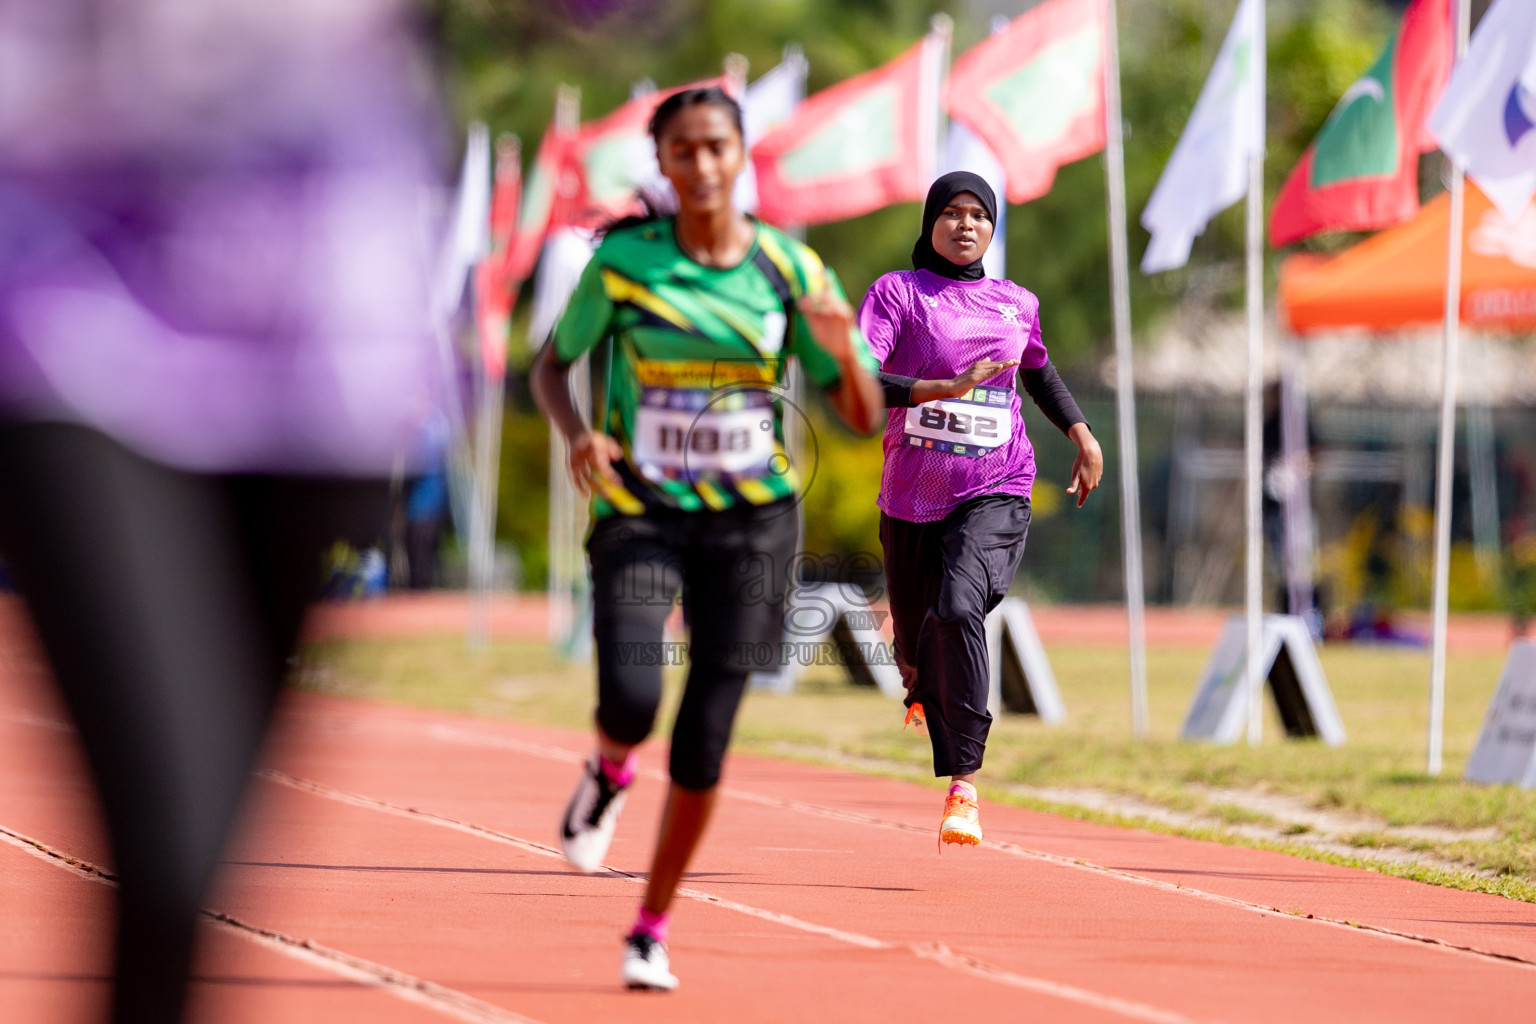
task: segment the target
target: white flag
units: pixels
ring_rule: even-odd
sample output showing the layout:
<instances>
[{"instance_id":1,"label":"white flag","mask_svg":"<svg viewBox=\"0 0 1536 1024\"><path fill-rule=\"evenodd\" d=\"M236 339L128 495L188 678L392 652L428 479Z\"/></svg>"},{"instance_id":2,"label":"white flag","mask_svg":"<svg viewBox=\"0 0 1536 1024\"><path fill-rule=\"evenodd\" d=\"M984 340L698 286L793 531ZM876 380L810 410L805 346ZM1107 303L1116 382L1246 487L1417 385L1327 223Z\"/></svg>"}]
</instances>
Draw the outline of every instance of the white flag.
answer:
<instances>
[{"instance_id":1,"label":"white flag","mask_svg":"<svg viewBox=\"0 0 1536 1024\"><path fill-rule=\"evenodd\" d=\"M940 161L941 172L966 171L977 174L991 186L997 201L997 218L993 228L993 238L983 258L983 268L988 277L999 279L1006 277L1006 181L1003 167L993 152L982 139L960 122L951 120L948 126L944 158Z\"/></svg>"},{"instance_id":2,"label":"white flag","mask_svg":"<svg viewBox=\"0 0 1536 1024\"><path fill-rule=\"evenodd\" d=\"M469 125L465 155L448 225L448 233L440 248L432 296L432 315L439 326L445 325L461 305L473 268L490 250L491 151L489 131L484 123L476 122Z\"/></svg>"},{"instance_id":3,"label":"white flag","mask_svg":"<svg viewBox=\"0 0 1536 1024\"><path fill-rule=\"evenodd\" d=\"M1215 215L1244 196L1248 190L1250 157L1263 152L1265 128L1263 109L1264 8L1261 0L1241 0L1230 28L1187 125L1141 217L1141 223L1153 234L1140 268L1145 275L1184 266L1193 242Z\"/></svg>"},{"instance_id":4,"label":"white flag","mask_svg":"<svg viewBox=\"0 0 1536 1024\"><path fill-rule=\"evenodd\" d=\"M1427 124L1445 152L1466 166L1468 173L1511 223L1517 220L1536 191L1536 7L1528 0L1499 0L1486 12L1470 42L1467 54L1455 67L1445 92Z\"/></svg>"},{"instance_id":5,"label":"white flag","mask_svg":"<svg viewBox=\"0 0 1536 1024\"><path fill-rule=\"evenodd\" d=\"M595 249L595 240L590 232L575 228L562 228L550 233L544 245L533 290L528 337L537 346L542 346L553 331Z\"/></svg>"},{"instance_id":6,"label":"white flag","mask_svg":"<svg viewBox=\"0 0 1536 1024\"><path fill-rule=\"evenodd\" d=\"M808 63L798 46L786 47L781 63L763 75L748 87L743 101L744 141L748 151L773 128L790 117L804 99ZM733 198L738 210L755 213L758 205L755 170L749 158L734 187Z\"/></svg>"}]
</instances>

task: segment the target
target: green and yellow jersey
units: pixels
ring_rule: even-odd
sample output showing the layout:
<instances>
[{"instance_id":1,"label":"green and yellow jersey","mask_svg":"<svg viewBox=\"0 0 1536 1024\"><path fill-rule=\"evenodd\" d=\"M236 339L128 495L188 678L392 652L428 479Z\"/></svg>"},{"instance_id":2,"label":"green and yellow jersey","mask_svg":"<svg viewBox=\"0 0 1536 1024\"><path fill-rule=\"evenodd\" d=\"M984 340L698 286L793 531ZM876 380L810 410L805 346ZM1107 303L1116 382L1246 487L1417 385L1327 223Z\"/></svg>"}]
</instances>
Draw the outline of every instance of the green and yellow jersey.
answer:
<instances>
[{"instance_id":1,"label":"green and yellow jersey","mask_svg":"<svg viewBox=\"0 0 1536 1024\"><path fill-rule=\"evenodd\" d=\"M653 509L720 510L742 503L764 504L796 494L800 483L783 447L782 396L789 356L797 358L810 382L827 391L839 386L841 371L836 359L817 344L795 305L800 296L823 285L843 297L836 277L810 248L769 226L755 221L756 239L747 256L732 269L706 267L685 256L675 241L673 220L668 218L610 231L584 271L552 338L556 358L566 365L611 337L611 360L593 359L594 403L598 427L622 443L626 460L615 467L623 486L598 481L593 515L637 515ZM852 341L861 360L873 374L879 368L855 326Z\"/></svg>"}]
</instances>

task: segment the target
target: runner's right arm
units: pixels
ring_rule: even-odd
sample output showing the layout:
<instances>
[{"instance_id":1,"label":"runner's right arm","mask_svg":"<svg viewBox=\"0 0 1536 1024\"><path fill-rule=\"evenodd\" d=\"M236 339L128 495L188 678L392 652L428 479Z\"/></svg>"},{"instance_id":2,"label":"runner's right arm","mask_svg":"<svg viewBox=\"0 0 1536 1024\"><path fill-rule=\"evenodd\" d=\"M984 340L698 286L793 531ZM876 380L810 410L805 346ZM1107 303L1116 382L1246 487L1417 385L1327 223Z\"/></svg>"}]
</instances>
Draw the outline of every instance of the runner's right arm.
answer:
<instances>
[{"instance_id":1,"label":"runner's right arm","mask_svg":"<svg viewBox=\"0 0 1536 1024\"><path fill-rule=\"evenodd\" d=\"M887 408L911 407L938 399L961 397L984 381L1018 364L1019 360L1002 361L981 359L960 375L952 378L926 380L882 372L878 375Z\"/></svg>"},{"instance_id":2,"label":"runner's right arm","mask_svg":"<svg viewBox=\"0 0 1536 1024\"><path fill-rule=\"evenodd\" d=\"M611 435L594 430L578 411L571 392L570 367L581 354L593 348L607 333L614 306L602 286L600 262L595 258L588 263L552 336L537 354L530 374L530 385L537 405L566 439L569 450L569 468L578 491L589 495L593 474L617 486L622 482L611 466L624 458L622 446Z\"/></svg>"}]
</instances>

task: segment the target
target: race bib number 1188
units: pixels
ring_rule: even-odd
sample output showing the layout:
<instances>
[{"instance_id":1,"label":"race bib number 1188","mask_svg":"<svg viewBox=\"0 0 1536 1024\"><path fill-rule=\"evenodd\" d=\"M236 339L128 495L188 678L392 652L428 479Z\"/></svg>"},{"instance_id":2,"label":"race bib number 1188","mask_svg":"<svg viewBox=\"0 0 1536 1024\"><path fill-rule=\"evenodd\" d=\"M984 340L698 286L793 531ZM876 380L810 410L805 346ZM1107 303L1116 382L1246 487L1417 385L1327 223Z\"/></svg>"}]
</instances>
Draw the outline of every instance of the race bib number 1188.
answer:
<instances>
[{"instance_id":1,"label":"race bib number 1188","mask_svg":"<svg viewBox=\"0 0 1536 1024\"><path fill-rule=\"evenodd\" d=\"M1012 421L1012 389L979 386L959 398L937 400L909 408L905 418L905 444L947 454L971 457L983 456L1006 444L1011 437Z\"/></svg>"}]
</instances>

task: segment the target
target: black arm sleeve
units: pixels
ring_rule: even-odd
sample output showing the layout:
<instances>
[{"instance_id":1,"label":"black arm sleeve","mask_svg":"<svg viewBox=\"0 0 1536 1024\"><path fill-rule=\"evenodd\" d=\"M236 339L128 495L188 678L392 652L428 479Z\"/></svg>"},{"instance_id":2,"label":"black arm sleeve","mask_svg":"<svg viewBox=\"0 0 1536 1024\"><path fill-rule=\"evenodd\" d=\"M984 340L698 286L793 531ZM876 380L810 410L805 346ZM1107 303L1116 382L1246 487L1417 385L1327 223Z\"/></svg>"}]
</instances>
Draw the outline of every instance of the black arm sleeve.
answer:
<instances>
[{"instance_id":1,"label":"black arm sleeve","mask_svg":"<svg viewBox=\"0 0 1536 1024\"><path fill-rule=\"evenodd\" d=\"M899 408L912 406L911 393L913 386L918 382L918 378L907 377L881 372L877 374L884 398L885 408Z\"/></svg>"},{"instance_id":2,"label":"black arm sleeve","mask_svg":"<svg viewBox=\"0 0 1536 1024\"><path fill-rule=\"evenodd\" d=\"M1072 426L1080 422L1086 423L1086 419L1053 365L1049 362L1037 369L1021 369L1020 373L1025 391L1046 416L1063 434L1067 434Z\"/></svg>"}]
</instances>

